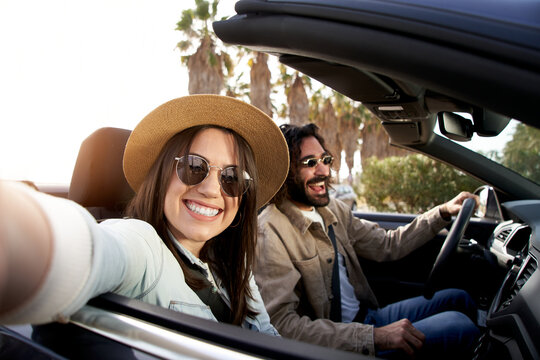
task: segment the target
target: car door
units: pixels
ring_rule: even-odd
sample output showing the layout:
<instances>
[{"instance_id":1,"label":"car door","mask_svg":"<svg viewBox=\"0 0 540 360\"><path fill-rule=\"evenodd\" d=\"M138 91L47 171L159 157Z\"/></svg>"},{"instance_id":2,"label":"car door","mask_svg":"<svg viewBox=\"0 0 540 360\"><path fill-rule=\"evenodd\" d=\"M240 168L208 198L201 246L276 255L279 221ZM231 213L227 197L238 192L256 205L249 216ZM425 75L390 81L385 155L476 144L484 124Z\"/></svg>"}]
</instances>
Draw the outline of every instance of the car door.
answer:
<instances>
[{"instance_id":1,"label":"car door","mask_svg":"<svg viewBox=\"0 0 540 360\"><path fill-rule=\"evenodd\" d=\"M390 303L414 296L422 295L425 283L427 279L452 223L451 223L433 239L403 258L395 261L383 262L377 262L365 259L359 253L359 259L365 274L381 305ZM496 222L484 219L472 218L465 234L464 239L474 239L478 246L472 247L465 242L461 245L460 249L452 259L446 269L444 277L440 279L439 288L452 287L464 288L475 293L479 291L482 297L495 292L500 280L500 276L489 285L486 281L485 273L494 270L484 259L485 249L489 236L496 226ZM360 218L378 223L380 227L389 230L406 225L413 221L416 215L357 211L354 215ZM482 277L485 288L477 286Z\"/></svg>"}]
</instances>

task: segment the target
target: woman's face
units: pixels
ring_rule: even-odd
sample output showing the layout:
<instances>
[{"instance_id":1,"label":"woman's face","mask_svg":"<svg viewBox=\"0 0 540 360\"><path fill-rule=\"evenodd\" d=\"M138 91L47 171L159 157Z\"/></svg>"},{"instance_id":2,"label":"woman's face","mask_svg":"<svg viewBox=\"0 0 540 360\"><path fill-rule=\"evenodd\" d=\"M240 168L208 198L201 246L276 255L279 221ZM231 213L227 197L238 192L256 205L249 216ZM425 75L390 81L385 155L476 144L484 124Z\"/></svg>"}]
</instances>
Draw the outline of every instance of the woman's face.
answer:
<instances>
[{"instance_id":1,"label":"woman's face","mask_svg":"<svg viewBox=\"0 0 540 360\"><path fill-rule=\"evenodd\" d=\"M210 167L208 176L200 183L192 186L184 184L177 176L176 171L172 172L165 199L164 212L169 224L170 231L180 243L198 257L200 250L206 241L221 233L231 224L239 208L240 198L227 196L222 190L219 180L220 170L215 167ZM209 165L221 168L238 164L233 136L221 130L211 128L199 132L193 140L189 153L203 157L208 161Z\"/></svg>"}]
</instances>

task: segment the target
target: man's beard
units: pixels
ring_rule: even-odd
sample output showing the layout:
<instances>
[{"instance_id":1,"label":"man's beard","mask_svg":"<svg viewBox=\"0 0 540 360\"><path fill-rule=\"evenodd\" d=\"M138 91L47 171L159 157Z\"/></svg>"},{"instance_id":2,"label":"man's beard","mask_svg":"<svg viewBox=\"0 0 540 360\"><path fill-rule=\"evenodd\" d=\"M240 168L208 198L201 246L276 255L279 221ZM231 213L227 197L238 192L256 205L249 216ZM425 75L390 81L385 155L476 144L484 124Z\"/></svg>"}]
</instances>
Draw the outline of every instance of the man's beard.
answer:
<instances>
[{"instance_id":1,"label":"man's beard","mask_svg":"<svg viewBox=\"0 0 540 360\"><path fill-rule=\"evenodd\" d=\"M329 201L329 195L328 191L329 187L329 177L325 176L319 176L315 177L310 180L304 186L304 181L298 175L287 181L288 194L293 201L304 204L309 206L322 207L328 205ZM324 181L325 187L325 193L319 196L313 196L308 193L308 188L309 184L321 182Z\"/></svg>"}]
</instances>

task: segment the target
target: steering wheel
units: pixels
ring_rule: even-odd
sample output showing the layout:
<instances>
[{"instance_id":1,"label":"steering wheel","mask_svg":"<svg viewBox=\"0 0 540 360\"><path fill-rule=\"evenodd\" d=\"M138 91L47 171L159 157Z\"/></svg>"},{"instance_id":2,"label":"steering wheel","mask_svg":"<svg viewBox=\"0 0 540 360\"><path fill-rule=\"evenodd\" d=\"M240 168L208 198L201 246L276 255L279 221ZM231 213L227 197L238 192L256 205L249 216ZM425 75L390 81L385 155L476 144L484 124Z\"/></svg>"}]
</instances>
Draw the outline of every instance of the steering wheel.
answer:
<instances>
[{"instance_id":1,"label":"steering wheel","mask_svg":"<svg viewBox=\"0 0 540 360\"><path fill-rule=\"evenodd\" d=\"M451 255L457 250L459 243L463 236L475 208L476 204L475 199L469 198L464 201L460 210L448 233L434 264L424 288L424 297L428 299L432 298L435 292L436 282L445 268Z\"/></svg>"}]
</instances>

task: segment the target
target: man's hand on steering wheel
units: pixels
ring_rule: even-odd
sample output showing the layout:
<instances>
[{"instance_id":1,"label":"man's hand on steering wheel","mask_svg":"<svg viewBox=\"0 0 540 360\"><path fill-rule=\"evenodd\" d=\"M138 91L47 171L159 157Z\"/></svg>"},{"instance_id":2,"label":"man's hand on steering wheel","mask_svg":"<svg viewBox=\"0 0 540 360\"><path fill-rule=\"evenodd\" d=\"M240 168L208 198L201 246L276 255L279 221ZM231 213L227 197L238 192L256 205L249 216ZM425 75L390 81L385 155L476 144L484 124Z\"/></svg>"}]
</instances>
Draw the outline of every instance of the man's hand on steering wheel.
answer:
<instances>
[{"instance_id":1,"label":"man's hand on steering wheel","mask_svg":"<svg viewBox=\"0 0 540 360\"><path fill-rule=\"evenodd\" d=\"M449 201L443 204L439 207L440 213L443 218L450 220L451 216L458 214L464 201L469 198L473 198L476 203L476 208L479 204L479 197L469 192L463 192L460 193L455 197Z\"/></svg>"}]
</instances>

